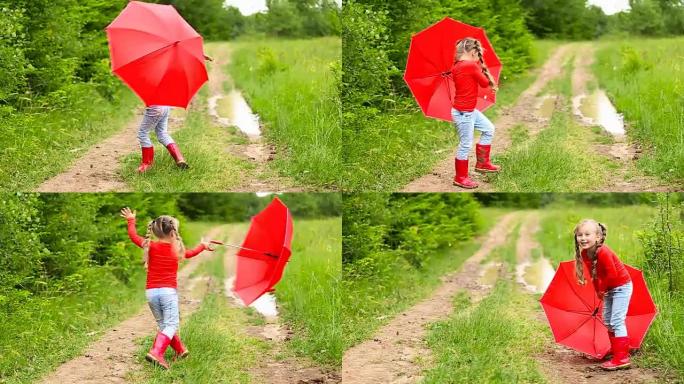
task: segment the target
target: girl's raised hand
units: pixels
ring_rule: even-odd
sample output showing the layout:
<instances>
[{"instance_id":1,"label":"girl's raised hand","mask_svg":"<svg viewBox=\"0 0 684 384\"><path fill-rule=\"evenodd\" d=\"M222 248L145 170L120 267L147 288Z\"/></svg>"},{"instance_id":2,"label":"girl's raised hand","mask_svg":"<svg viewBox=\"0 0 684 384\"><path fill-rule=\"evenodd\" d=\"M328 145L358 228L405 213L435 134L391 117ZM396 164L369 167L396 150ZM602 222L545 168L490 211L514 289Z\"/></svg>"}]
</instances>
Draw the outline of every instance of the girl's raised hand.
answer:
<instances>
[{"instance_id":1,"label":"girl's raised hand","mask_svg":"<svg viewBox=\"0 0 684 384\"><path fill-rule=\"evenodd\" d=\"M136 216L136 212L131 210L129 207L126 207L120 210L121 217L128 219L134 219Z\"/></svg>"}]
</instances>

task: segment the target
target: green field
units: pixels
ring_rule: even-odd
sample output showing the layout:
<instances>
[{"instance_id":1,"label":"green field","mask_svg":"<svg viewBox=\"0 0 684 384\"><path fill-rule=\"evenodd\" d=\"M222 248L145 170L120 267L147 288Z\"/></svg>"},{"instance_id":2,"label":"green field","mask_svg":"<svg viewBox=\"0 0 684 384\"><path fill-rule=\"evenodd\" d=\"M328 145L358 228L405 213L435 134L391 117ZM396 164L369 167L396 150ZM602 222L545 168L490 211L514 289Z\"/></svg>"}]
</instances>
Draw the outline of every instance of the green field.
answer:
<instances>
[{"instance_id":1,"label":"green field","mask_svg":"<svg viewBox=\"0 0 684 384\"><path fill-rule=\"evenodd\" d=\"M275 166L281 175L291 177L300 183L326 189L337 189L340 167L340 103L338 90L341 62L341 41L337 36L307 40L274 40L237 42L234 47L229 71L235 82L236 87L242 90L248 102L265 124L265 136L279 148Z\"/></svg>"},{"instance_id":2,"label":"green field","mask_svg":"<svg viewBox=\"0 0 684 384\"><path fill-rule=\"evenodd\" d=\"M684 68L681 63L684 56L684 37L656 39L629 39L617 41L607 41L600 44L594 69L601 87L605 88L610 97L629 124L627 131L634 141L641 144L644 150L644 154L637 163L647 174L655 175L668 181L681 184L684 176Z\"/></svg>"}]
</instances>

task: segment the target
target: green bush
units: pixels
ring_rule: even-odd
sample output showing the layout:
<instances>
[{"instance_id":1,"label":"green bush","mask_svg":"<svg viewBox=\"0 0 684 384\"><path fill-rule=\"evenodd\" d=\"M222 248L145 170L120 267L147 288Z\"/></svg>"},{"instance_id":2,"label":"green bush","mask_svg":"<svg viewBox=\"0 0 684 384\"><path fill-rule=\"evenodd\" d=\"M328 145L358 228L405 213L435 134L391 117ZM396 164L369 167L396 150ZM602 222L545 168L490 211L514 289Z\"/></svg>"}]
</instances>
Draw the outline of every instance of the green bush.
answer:
<instances>
[{"instance_id":1,"label":"green bush","mask_svg":"<svg viewBox=\"0 0 684 384\"><path fill-rule=\"evenodd\" d=\"M345 278L371 277L375 274L381 276L384 266L389 266L394 258L401 258L418 270L435 251L469 239L480 229L479 205L472 196L457 194L400 194L362 193L362 194L345 195L343 217L343 271Z\"/></svg>"}]
</instances>

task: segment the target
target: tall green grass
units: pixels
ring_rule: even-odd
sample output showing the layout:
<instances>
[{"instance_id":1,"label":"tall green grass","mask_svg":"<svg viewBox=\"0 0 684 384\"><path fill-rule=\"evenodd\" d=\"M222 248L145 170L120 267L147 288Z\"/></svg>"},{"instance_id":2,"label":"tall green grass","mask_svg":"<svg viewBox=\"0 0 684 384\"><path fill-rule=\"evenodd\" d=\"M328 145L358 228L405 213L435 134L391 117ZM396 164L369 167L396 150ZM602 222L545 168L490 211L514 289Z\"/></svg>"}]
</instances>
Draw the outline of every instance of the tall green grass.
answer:
<instances>
[{"instance_id":1,"label":"tall green grass","mask_svg":"<svg viewBox=\"0 0 684 384\"><path fill-rule=\"evenodd\" d=\"M606 244L613 249L622 261L642 270L645 262L642 246L637 236L640 231L645 231L650 221L657 213L657 209L649 206L605 207L575 206L576 207L558 206L545 210L541 225L541 230L537 235L545 256L551 260L555 268L560 261L572 260L574 256L574 247L572 235L574 227L582 218L592 218L606 225L607 229ZM655 367L671 376L684 377L684 303L684 298L676 293L668 293L667 280L645 273L645 279L659 312L645 339L638 361L644 364Z\"/></svg>"},{"instance_id":2,"label":"tall green grass","mask_svg":"<svg viewBox=\"0 0 684 384\"><path fill-rule=\"evenodd\" d=\"M145 279L142 271L132 279L130 284L124 284L102 268L81 271L84 276L84 285L80 292L64 295L58 294L29 297L22 306L6 316L4 312L0 313L0 323L2 327L0 334L0 381L9 384L30 382L43 376L64 362L78 355L105 330L139 310L145 301L144 288Z\"/></svg>"},{"instance_id":3,"label":"tall green grass","mask_svg":"<svg viewBox=\"0 0 684 384\"><path fill-rule=\"evenodd\" d=\"M384 112L373 109L353 109L353 119L349 120L349 115L343 114L342 118L345 125L342 152L343 165L341 185L344 190L358 191L367 190L397 190L410 181L429 172L437 161L442 159L455 150L456 144L456 133L451 123L439 121L424 116L413 99L387 100L393 106ZM503 107L513 104L521 93L534 81L536 73L532 70L544 62L559 43L545 40L534 42L534 66L531 70L519 77L510 79L502 79L502 85L497 95L497 104L486 112L487 116L494 119Z\"/></svg>"},{"instance_id":4,"label":"tall green grass","mask_svg":"<svg viewBox=\"0 0 684 384\"><path fill-rule=\"evenodd\" d=\"M274 163L280 174L312 186L328 189L337 189L340 167L341 136L340 131L340 105L338 89L341 61L341 40L335 36L306 40L281 40L247 41L235 43L229 71L235 82L236 87L244 92L245 97L255 112L259 114L266 128L264 133L268 139L276 144L279 154Z\"/></svg>"},{"instance_id":5,"label":"tall green grass","mask_svg":"<svg viewBox=\"0 0 684 384\"><path fill-rule=\"evenodd\" d=\"M355 279L343 279L341 286L342 317L343 321L342 326L343 345L345 350L369 337L380 327L388 322L397 314L429 295L441 282L440 277L458 269L466 259L479 249L480 243L474 239L457 245L452 248L443 250L428 258L421 269L417 269L409 264L404 258L387 257L384 275L371 278ZM507 210L484 208L482 233L486 233Z\"/></svg>"},{"instance_id":6,"label":"tall green grass","mask_svg":"<svg viewBox=\"0 0 684 384\"><path fill-rule=\"evenodd\" d=\"M44 108L36 106L25 111L8 113L0 110L0 191L32 190L42 182L69 167L72 162L86 152L91 146L117 131L132 115L133 108L140 103L136 96L122 85L115 94L113 102L103 98L91 84L79 84L69 87L69 94L63 96L63 104L58 107Z\"/></svg>"},{"instance_id":7,"label":"tall green grass","mask_svg":"<svg viewBox=\"0 0 684 384\"><path fill-rule=\"evenodd\" d=\"M684 56L684 37L664 39L633 39L618 41L610 41L601 43L594 69L601 87L605 88L618 109L629 123L628 135L645 147L644 156L639 159L638 165L648 173L681 184L684 179L684 68L681 63Z\"/></svg>"},{"instance_id":8,"label":"tall green grass","mask_svg":"<svg viewBox=\"0 0 684 384\"><path fill-rule=\"evenodd\" d=\"M295 354L305 356L321 364L336 367L341 365L342 349L341 316L341 305L339 287L341 276L341 217L332 219L299 221L295 223L295 233L292 245L292 256L285 270L282 280L276 288L276 295L282 310L282 317L294 331L292 338L286 344Z\"/></svg>"},{"instance_id":9,"label":"tall green grass","mask_svg":"<svg viewBox=\"0 0 684 384\"><path fill-rule=\"evenodd\" d=\"M469 308L468 296L457 296L456 308L450 318L431 325L427 341L435 356L436 364L425 373L424 383L542 383L546 382L538 367L535 356L540 351L544 341L538 335L544 331L541 323L529 320L534 317L537 304L532 296L522 293L515 282L503 279L497 283L493 292L474 308ZM514 247L510 253L514 255Z\"/></svg>"}]
</instances>

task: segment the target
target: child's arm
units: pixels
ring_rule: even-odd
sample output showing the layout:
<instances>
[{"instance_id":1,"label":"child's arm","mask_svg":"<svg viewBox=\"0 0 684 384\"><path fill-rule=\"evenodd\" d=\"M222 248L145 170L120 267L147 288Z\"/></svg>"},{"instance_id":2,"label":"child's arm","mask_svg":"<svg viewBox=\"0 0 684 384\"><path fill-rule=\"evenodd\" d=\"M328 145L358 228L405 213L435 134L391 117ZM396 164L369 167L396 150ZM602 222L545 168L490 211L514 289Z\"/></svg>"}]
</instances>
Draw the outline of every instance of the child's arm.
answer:
<instances>
[{"instance_id":1,"label":"child's arm","mask_svg":"<svg viewBox=\"0 0 684 384\"><path fill-rule=\"evenodd\" d=\"M214 251L214 249L210 243L204 240L204 238L203 238L198 246L190 250L186 250L185 254L185 258L190 258L195 256L205 250L212 251Z\"/></svg>"},{"instance_id":2,"label":"child's arm","mask_svg":"<svg viewBox=\"0 0 684 384\"><path fill-rule=\"evenodd\" d=\"M131 211L130 208L126 207L121 210L121 216L127 219L127 230L129 237L135 245L141 248L145 239L137 234L136 225L135 211Z\"/></svg>"},{"instance_id":3,"label":"child's arm","mask_svg":"<svg viewBox=\"0 0 684 384\"><path fill-rule=\"evenodd\" d=\"M490 82L489 80L482 72L480 65L473 62L472 69L472 75L474 76L480 87L485 88L489 87L490 86Z\"/></svg>"}]
</instances>

